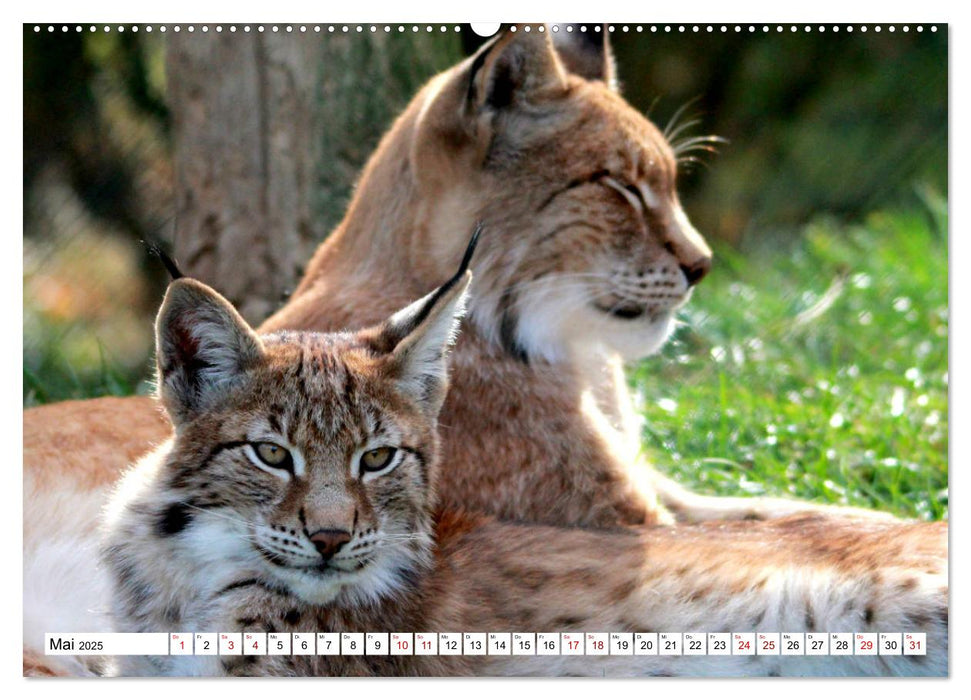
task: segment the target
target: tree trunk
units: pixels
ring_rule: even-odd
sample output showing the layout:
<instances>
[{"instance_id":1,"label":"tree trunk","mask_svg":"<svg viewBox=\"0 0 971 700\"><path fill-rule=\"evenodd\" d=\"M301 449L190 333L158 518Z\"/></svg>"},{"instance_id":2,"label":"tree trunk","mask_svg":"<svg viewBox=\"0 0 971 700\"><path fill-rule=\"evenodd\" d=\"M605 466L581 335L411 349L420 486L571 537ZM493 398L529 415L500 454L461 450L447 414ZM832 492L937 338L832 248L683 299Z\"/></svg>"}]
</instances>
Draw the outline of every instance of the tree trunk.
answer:
<instances>
[{"instance_id":1,"label":"tree trunk","mask_svg":"<svg viewBox=\"0 0 971 700\"><path fill-rule=\"evenodd\" d=\"M312 35L228 32L170 34L167 55L168 94L173 120L176 204L174 252L185 273L210 284L232 301L250 323L257 324L275 310L297 281L302 268L324 232L314 230L312 199L318 140L314 133L313 105L321 41Z\"/></svg>"},{"instance_id":2,"label":"tree trunk","mask_svg":"<svg viewBox=\"0 0 971 700\"><path fill-rule=\"evenodd\" d=\"M409 33L252 32L228 31L169 34L167 42L168 102L173 117L176 203L174 251L185 272L211 285L230 299L250 322L256 324L272 313L292 290L315 247L343 217L358 172L394 118L428 78L463 58L457 34L430 37Z\"/></svg>"}]
</instances>

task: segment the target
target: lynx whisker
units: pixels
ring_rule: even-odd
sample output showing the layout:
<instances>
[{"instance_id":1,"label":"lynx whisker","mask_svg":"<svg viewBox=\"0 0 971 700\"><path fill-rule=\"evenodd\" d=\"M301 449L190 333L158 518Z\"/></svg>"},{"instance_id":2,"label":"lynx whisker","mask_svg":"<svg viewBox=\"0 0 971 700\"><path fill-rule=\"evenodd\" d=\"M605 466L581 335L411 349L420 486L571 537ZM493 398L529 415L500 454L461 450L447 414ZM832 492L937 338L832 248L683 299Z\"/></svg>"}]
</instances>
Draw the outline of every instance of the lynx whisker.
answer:
<instances>
[{"instance_id":1,"label":"lynx whisker","mask_svg":"<svg viewBox=\"0 0 971 700\"><path fill-rule=\"evenodd\" d=\"M672 130L669 139L673 144L678 136L687 130L702 123L700 118L692 118L680 124Z\"/></svg>"},{"instance_id":2,"label":"lynx whisker","mask_svg":"<svg viewBox=\"0 0 971 700\"><path fill-rule=\"evenodd\" d=\"M728 143L728 139L712 134L702 135L686 137L672 143L672 148L676 154L682 153L686 147L693 146L697 144L719 144Z\"/></svg>"},{"instance_id":3,"label":"lynx whisker","mask_svg":"<svg viewBox=\"0 0 971 700\"><path fill-rule=\"evenodd\" d=\"M679 121L690 106L699 101L701 96L699 95L689 100L680 106L671 117L663 130L662 134L669 142L673 137L677 132L673 131L678 128Z\"/></svg>"},{"instance_id":4,"label":"lynx whisker","mask_svg":"<svg viewBox=\"0 0 971 700\"><path fill-rule=\"evenodd\" d=\"M707 145L697 144L683 149L678 153L677 160L680 162L684 160L686 154L693 153L709 153L714 154L718 153L718 149L713 146Z\"/></svg>"},{"instance_id":5,"label":"lynx whisker","mask_svg":"<svg viewBox=\"0 0 971 700\"><path fill-rule=\"evenodd\" d=\"M655 108L661 99L661 95L657 95L653 99L645 112L645 116L649 118L653 112Z\"/></svg>"}]
</instances>

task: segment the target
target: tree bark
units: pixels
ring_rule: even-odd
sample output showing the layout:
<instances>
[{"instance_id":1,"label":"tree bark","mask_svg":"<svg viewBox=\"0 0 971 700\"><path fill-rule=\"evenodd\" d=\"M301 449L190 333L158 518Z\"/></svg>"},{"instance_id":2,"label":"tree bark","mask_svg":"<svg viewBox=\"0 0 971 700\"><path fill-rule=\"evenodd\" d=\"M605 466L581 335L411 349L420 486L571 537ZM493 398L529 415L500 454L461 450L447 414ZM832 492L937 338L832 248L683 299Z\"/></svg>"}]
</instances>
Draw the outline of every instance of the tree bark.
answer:
<instances>
[{"instance_id":1,"label":"tree bark","mask_svg":"<svg viewBox=\"0 0 971 700\"><path fill-rule=\"evenodd\" d=\"M297 281L302 269L324 232L315 230L312 200L319 139L314 135L314 101L321 42L312 35L228 32L170 34L167 55L168 96L173 120L176 205L174 252L185 273L213 286L230 300L252 325L260 322L276 309Z\"/></svg>"},{"instance_id":2,"label":"tree bark","mask_svg":"<svg viewBox=\"0 0 971 700\"><path fill-rule=\"evenodd\" d=\"M176 208L174 251L185 272L215 287L234 303L248 321L257 324L278 308L296 284L317 243L343 218L358 172L394 118L429 77L462 59L458 35L451 33L431 38L414 33L249 32L171 32L167 38L168 103L173 120Z\"/></svg>"}]
</instances>

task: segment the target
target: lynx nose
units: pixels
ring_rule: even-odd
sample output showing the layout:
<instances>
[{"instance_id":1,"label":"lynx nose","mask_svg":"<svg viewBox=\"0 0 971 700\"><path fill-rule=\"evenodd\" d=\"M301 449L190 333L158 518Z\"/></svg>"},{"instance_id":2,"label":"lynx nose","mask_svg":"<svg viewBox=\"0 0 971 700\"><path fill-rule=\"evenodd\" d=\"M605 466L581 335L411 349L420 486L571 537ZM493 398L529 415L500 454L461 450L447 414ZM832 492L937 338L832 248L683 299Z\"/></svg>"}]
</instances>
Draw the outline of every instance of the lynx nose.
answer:
<instances>
[{"instance_id":1,"label":"lynx nose","mask_svg":"<svg viewBox=\"0 0 971 700\"><path fill-rule=\"evenodd\" d=\"M687 281L688 287L693 286L699 282L711 269L712 261L711 257L704 257L697 260L693 263L689 265L680 265L681 269Z\"/></svg>"},{"instance_id":2,"label":"lynx nose","mask_svg":"<svg viewBox=\"0 0 971 700\"><path fill-rule=\"evenodd\" d=\"M351 537L350 533L346 531L333 529L321 529L310 535L310 539L319 553L325 560L329 560L345 544L350 541Z\"/></svg>"}]
</instances>

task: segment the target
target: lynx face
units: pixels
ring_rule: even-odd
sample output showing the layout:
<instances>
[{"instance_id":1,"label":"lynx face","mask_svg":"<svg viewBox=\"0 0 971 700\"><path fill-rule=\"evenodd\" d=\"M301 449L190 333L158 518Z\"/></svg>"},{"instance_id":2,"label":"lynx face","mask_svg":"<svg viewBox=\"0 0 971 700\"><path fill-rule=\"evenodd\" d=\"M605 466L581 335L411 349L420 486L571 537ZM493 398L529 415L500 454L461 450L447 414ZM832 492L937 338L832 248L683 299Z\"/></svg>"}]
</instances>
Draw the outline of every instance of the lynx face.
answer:
<instances>
[{"instance_id":1,"label":"lynx face","mask_svg":"<svg viewBox=\"0 0 971 700\"><path fill-rule=\"evenodd\" d=\"M493 295L500 318L522 347L563 347L594 338L633 360L657 351L671 331L675 311L689 300L693 286L710 268L711 253L682 210L675 187L676 168L673 150L657 129L602 84L576 80L571 85L563 101L581 108L564 110L557 119L549 119L538 143L517 143L529 153L530 165L552 175L532 185L535 194L525 202L521 191L508 191L500 204L490 204L486 220L498 220L497 229L514 239L531 241L527 247L508 242L519 254L515 261L498 256L487 259L498 267L482 275L501 283ZM510 181L509 168L520 167L519 160L499 151L493 155L492 169L497 182ZM583 131L590 145L572 149L568 162L561 161L563 147L577 131Z\"/></svg>"},{"instance_id":2,"label":"lynx face","mask_svg":"<svg viewBox=\"0 0 971 700\"><path fill-rule=\"evenodd\" d=\"M221 542L222 553L252 560L260 574L311 602L329 602L343 590L359 595L376 597L393 588L402 574L422 563L428 544L429 476L425 467L437 446L433 423L406 400L387 390L358 340L299 333L263 337L264 362L249 370L226 400L226 410L208 414L184 426L176 439L166 497L172 504L160 507L159 532L205 550L205 541ZM182 457L201 455L204 461Z\"/></svg>"},{"instance_id":3,"label":"lynx face","mask_svg":"<svg viewBox=\"0 0 971 700\"><path fill-rule=\"evenodd\" d=\"M710 137L687 139L674 145L616 92L606 33L584 35L504 34L444 80L425 109L418 151L423 181L437 185L437 210L428 229L451 232L458 217L483 220L487 227L471 313L472 320L514 354L558 360L577 345L601 344L631 360L656 352L671 331L674 312L689 299L692 287L710 270L712 253L682 209L676 190L678 152L707 147ZM478 170L473 182L461 176L470 160Z\"/></svg>"},{"instance_id":4,"label":"lynx face","mask_svg":"<svg viewBox=\"0 0 971 700\"><path fill-rule=\"evenodd\" d=\"M172 447L157 469L135 469L115 499L106 556L130 619L139 617L132 609L152 597L167 599L166 587L182 583L148 575L160 559L186 563L184 567L166 564L164 572L185 571L191 587L200 591L253 579L312 604L362 605L402 589L429 562L432 500L430 466L435 464L438 442L435 421L446 391L446 352L453 339L470 277L464 270L448 284L398 313L381 326L354 334L279 333L258 337L221 296L192 279L172 283L157 321L160 394L177 430Z\"/></svg>"}]
</instances>

